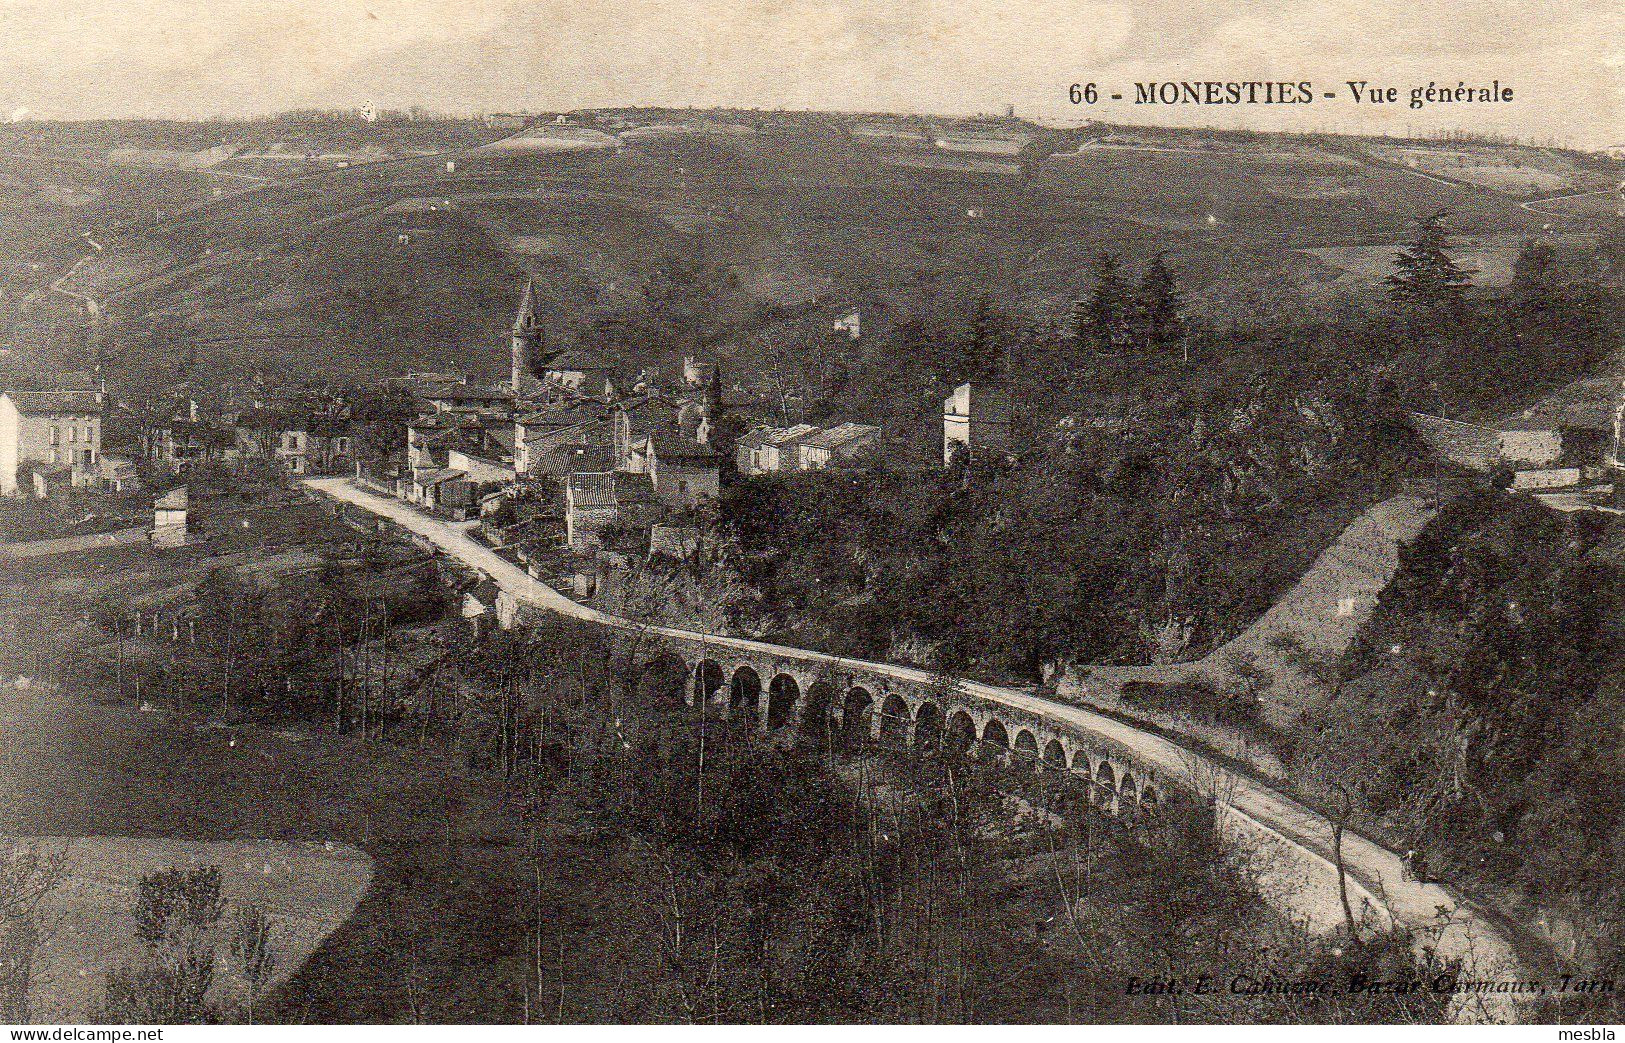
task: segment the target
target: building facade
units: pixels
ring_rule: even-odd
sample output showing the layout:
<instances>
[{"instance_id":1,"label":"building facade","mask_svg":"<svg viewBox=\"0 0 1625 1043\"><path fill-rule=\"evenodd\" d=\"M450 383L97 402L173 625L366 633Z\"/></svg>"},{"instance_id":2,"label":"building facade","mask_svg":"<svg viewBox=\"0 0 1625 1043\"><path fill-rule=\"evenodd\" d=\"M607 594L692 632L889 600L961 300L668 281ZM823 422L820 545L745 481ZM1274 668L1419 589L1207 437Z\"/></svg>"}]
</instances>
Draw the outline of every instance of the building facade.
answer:
<instances>
[{"instance_id":1,"label":"building facade","mask_svg":"<svg viewBox=\"0 0 1625 1043\"><path fill-rule=\"evenodd\" d=\"M963 451L991 450L997 452L1008 452L1014 447L1011 422L1012 412L1008 398L1001 390L967 382L959 386L943 401L943 466L952 464L957 454Z\"/></svg>"},{"instance_id":2,"label":"building facade","mask_svg":"<svg viewBox=\"0 0 1625 1043\"><path fill-rule=\"evenodd\" d=\"M13 496L26 493L28 487L19 483L19 473L25 469L95 473L100 462L103 395L98 391L57 391L49 392L0 392L0 495Z\"/></svg>"}]
</instances>

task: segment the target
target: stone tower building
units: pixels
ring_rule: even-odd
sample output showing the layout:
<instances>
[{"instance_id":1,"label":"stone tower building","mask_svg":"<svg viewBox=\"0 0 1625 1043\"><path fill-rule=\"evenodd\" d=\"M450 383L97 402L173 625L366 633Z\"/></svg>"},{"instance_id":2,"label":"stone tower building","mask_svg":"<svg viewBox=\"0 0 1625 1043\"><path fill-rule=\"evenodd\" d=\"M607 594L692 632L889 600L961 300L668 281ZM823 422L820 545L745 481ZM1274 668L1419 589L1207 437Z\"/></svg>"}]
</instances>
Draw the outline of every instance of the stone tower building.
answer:
<instances>
[{"instance_id":1,"label":"stone tower building","mask_svg":"<svg viewBox=\"0 0 1625 1043\"><path fill-rule=\"evenodd\" d=\"M536 384L535 367L544 350L544 337L536 311L535 289L533 281L527 281L515 319L511 337L512 364L511 373L511 386L515 395L520 395Z\"/></svg>"}]
</instances>

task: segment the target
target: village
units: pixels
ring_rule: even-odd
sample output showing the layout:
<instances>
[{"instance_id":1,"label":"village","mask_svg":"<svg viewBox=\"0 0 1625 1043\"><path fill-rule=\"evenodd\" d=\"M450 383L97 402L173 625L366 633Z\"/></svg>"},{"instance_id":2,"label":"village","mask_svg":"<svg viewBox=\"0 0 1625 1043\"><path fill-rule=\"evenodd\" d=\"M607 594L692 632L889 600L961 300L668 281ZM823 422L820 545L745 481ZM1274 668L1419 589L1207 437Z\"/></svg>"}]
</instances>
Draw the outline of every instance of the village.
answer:
<instances>
[{"instance_id":1,"label":"village","mask_svg":"<svg viewBox=\"0 0 1625 1043\"><path fill-rule=\"evenodd\" d=\"M182 384L159 397L122 396L92 372L65 373L51 389L0 390L0 493L13 516L26 505L48 509L10 527L6 544L13 555L141 540L163 549L207 543L210 534L188 518L188 481L206 472L246 486L250 475L279 484L336 475L467 528L506 558L582 597L591 596L602 572L653 556L685 561L706 552L717 501L727 481L859 465L881 446L881 427L845 420L820 426L777 414L726 390L717 363L688 356L676 374L602 357L583 347L548 349L536 312L535 288L526 283L512 324L509 379L481 382L456 373L409 372L360 390L331 384L280 389L262 384L205 389ZM971 439L965 386L945 404L945 456ZM465 597L465 615L496 612L495 585L482 584ZM1002 424L978 424L978 444L1004 445ZM836 333L856 337L857 315L847 312L834 321ZM717 437L726 410L733 439Z\"/></svg>"}]
</instances>

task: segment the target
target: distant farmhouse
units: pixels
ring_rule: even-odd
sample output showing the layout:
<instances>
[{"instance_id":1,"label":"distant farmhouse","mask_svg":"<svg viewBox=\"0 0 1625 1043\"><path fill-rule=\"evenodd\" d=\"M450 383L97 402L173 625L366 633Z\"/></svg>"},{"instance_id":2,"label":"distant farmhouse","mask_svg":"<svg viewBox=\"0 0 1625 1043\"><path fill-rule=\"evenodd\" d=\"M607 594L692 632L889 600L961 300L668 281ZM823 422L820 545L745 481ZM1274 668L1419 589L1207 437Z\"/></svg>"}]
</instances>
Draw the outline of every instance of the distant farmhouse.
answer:
<instances>
[{"instance_id":1,"label":"distant farmhouse","mask_svg":"<svg viewBox=\"0 0 1625 1043\"><path fill-rule=\"evenodd\" d=\"M1625 391L1615 378L1596 378L1577 382L1517 414L1494 423L1476 424L1419 413L1410 414L1411 426L1434 451L1460 465L1480 471L1504 470L1510 473L1510 489L1531 495L1546 505L1561 510L1604 510L1618 512L1625 503L1625 468L1618 463L1625 432Z\"/></svg>"}]
</instances>

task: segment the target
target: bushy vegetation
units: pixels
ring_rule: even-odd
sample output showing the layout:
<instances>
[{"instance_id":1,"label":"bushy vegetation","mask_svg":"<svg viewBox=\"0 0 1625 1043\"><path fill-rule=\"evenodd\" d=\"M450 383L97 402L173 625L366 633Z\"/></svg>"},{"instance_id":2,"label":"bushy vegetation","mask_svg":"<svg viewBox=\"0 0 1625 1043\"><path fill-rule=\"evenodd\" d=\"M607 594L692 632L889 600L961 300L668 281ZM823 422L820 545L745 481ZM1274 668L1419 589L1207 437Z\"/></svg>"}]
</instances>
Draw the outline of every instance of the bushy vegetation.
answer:
<instances>
[{"instance_id":1,"label":"bushy vegetation","mask_svg":"<svg viewBox=\"0 0 1625 1043\"><path fill-rule=\"evenodd\" d=\"M1350 783L1368 817L1404 845L1425 849L1458 881L1508 896L1536 916L1576 927L1579 962L1617 979L1625 968L1625 800L1619 748L1625 710L1622 692L1625 538L1618 524L1592 515L1563 516L1501 492L1484 492L1450 502L1420 539L1405 550L1399 572L1343 665L1347 679L1319 722L1316 750L1329 770Z\"/></svg>"},{"instance_id":2,"label":"bushy vegetation","mask_svg":"<svg viewBox=\"0 0 1625 1043\"><path fill-rule=\"evenodd\" d=\"M230 835L354 836L381 862L375 885L356 915L294 979L255 1002L259 1020L822 1022L865 1021L1435 1021L1445 997L1235 996L1226 985L1234 973L1343 982L1355 973L1422 976L1405 937L1373 936L1361 945L1316 941L1267 910L1241 857L1219 840L1206 810L1170 798L1159 816L1113 818L1039 778L944 756L839 752L808 727L794 742L765 743L746 722L704 721L678 698L684 674L647 648L566 623L481 635L442 623L436 654L386 672L375 662L386 646L405 651L414 620L367 602L347 608L322 591L353 563L259 589L217 572L197 590L204 618L231 621L234 699L218 703L219 663L198 670L206 700L175 706L225 718L253 749L218 781L234 793L205 819ZM166 873L143 883L137 909L143 948L107 981L109 1020L234 1021L252 1013L214 1000L207 973L217 957L247 972L255 957L253 916L221 911L207 875ZM331 732L338 711L346 743L306 786L302 772L268 766L277 795L249 801L255 812L291 800L288 823L231 825L232 810L272 746L254 735L254 721ZM404 748L407 776L364 800L340 784L328 813L307 808L352 758L391 762L390 748ZM1128 978L1207 974L1221 987L1203 996L1130 994ZM177 669L216 644L175 639L167 625L151 649ZM215 754L180 750L176 770L214 772ZM93 803L99 821L125 813L105 796ZM143 786L169 767L151 756L142 761ZM1055 809L1049 828L1024 802Z\"/></svg>"}]
</instances>

